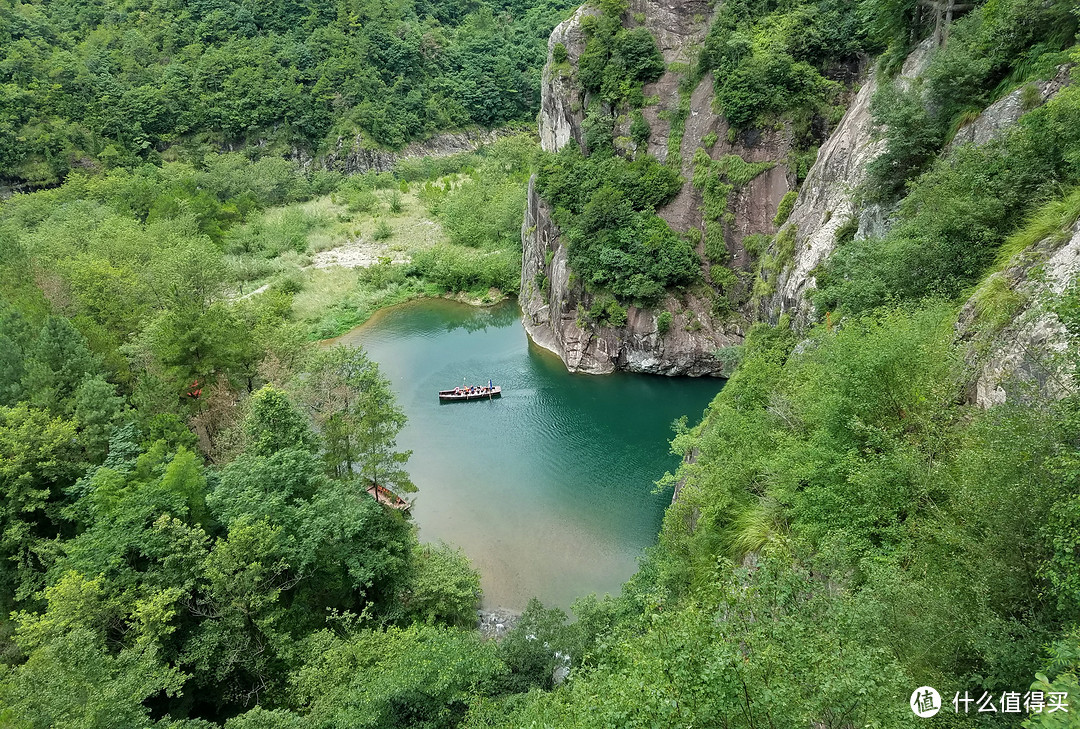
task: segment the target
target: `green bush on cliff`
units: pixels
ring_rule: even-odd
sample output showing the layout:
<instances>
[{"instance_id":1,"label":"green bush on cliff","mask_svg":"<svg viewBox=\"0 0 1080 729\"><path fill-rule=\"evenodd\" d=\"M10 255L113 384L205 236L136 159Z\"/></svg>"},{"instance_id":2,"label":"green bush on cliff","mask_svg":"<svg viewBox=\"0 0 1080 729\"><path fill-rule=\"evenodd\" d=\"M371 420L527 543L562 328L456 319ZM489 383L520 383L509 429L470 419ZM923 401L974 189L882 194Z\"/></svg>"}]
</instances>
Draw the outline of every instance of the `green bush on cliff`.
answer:
<instances>
[{"instance_id":1,"label":"green bush on cliff","mask_svg":"<svg viewBox=\"0 0 1080 729\"><path fill-rule=\"evenodd\" d=\"M822 2L797 1L780 5L743 0L723 3L718 10L698 59L696 74L714 73L715 102L733 128L741 129L765 123L785 113L797 118L800 133L816 136L808 119L814 116L828 118L827 108L842 87L827 75L839 64L851 63L870 48L855 3L833 0ZM799 142L808 146L814 141L808 139Z\"/></svg>"},{"instance_id":2,"label":"green bush on cliff","mask_svg":"<svg viewBox=\"0 0 1080 729\"><path fill-rule=\"evenodd\" d=\"M644 149L651 135L651 127L640 111L635 111L632 117L630 128L630 135L639 149Z\"/></svg>"},{"instance_id":3,"label":"green bush on cliff","mask_svg":"<svg viewBox=\"0 0 1080 729\"><path fill-rule=\"evenodd\" d=\"M622 16L626 8L626 2L608 2L603 4L603 12L598 16L586 16L581 23L586 36L586 44L578 62L578 77L585 90L599 95L601 99L613 104L625 101L636 107L644 104L641 88L642 84L657 80L665 71L665 62L652 34L646 27L627 29L622 26Z\"/></svg>"},{"instance_id":4,"label":"green bush on cliff","mask_svg":"<svg viewBox=\"0 0 1080 729\"><path fill-rule=\"evenodd\" d=\"M794 208L798 195L798 190L789 190L784 196L779 204L777 212L773 220L773 224L778 227L783 225L789 218Z\"/></svg>"},{"instance_id":5,"label":"green bush on cliff","mask_svg":"<svg viewBox=\"0 0 1080 729\"><path fill-rule=\"evenodd\" d=\"M1069 54L1062 51L1074 42L1078 23L1071 2L1060 0L1032 4L1024 0L1000 0L971 12L953 22L948 30L948 42L932 56L917 85L901 87L889 80L882 83L872 102L871 111L886 143L885 151L867 167L871 178L866 192L869 199L889 203L901 196L907 183L925 169L946 141L998 96L1030 80L1054 76L1058 65L1069 61Z\"/></svg>"},{"instance_id":6,"label":"green bush on cliff","mask_svg":"<svg viewBox=\"0 0 1080 729\"><path fill-rule=\"evenodd\" d=\"M556 208L556 217L567 240L570 267L590 289L607 291L625 301L653 302L661 298L667 289L688 285L700 276L700 262L689 243L673 232L664 220L656 216L655 209L670 200L682 186L678 173L647 155L631 161L612 155L582 156L575 145L569 145L556 155L545 155L538 170L538 187L541 193Z\"/></svg>"},{"instance_id":7,"label":"green bush on cliff","mask_svg":"<svg viewBox=\"0 0 1080 729\"><path fill-rule=\"evenodd\" d=\"M588 311L588 316L591 321L599 325L607 325L618 327L625 325L627 318L627 310L619 304L617 300L607 292L597 295Z\"/></svg>"}]
</instances>

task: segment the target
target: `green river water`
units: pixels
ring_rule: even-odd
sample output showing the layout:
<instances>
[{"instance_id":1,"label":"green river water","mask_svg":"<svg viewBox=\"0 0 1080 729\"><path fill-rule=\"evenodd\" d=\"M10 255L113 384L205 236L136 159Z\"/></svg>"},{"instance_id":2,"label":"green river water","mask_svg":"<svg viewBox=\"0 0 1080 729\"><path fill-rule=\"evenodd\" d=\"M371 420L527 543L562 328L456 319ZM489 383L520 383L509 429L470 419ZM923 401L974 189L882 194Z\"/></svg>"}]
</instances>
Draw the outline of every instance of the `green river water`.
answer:
<instances>
[{"instance_id":1,"label":"green river water","mask_svg":"<svg viewBox=\"0 0 1080 729\"><path fill-rule=\"evenodd\" d=\"M521 609L532 595L549 604L567 608L574 598L591 592L614 593L633 572L642 549L654 542L670 493L653 494L653 483L679 463L668 451L672 421L686 414L693 424L723 384L719 379L670 378L621 374L598 376L568 374L559 359L530 342L520 322L520 309L512 303L486 309L430 298L385 310L337 341L364 347L389 379L409 420L399 437L399 446L414 451L408 467L418 489L413 514L423 541L444 541L461 547L481 572L485 606ZM504 388L498 400L440 404L436 391L460 385L464 379L470 384L486 383L489 378Z\"/></svg>"}]
</instances>

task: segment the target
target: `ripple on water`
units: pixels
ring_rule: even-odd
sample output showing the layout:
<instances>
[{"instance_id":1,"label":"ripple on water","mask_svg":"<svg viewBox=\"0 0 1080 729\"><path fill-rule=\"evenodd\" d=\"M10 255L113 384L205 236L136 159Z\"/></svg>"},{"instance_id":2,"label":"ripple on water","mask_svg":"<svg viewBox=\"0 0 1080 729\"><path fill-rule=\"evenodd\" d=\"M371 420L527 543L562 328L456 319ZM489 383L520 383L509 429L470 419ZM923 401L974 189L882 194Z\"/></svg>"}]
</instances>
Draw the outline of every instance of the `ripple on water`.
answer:
<instances>
[{"instance_id":1,"label":"ripple on water","mask_svg":"<svg viewBox=\"0 0 1080 729\"><path fill-rule=\"evenodd\" d=\"M344 344L363 345L389 378L410 421L399 437L399 445L414 451L408 468L419 489L414 515L424 541L442 540L461 546L481 572L486 605L521 609L531 595L566 608L575 597L591 592L615 592L633 571L641 549L654 541L669 494L652 494L653 482L678 463L668 451L671 421L685 414L694 422L721 386L721 381L622 375L598 377L568 374L557 358L529 344L513 304L482 310L451 302L428 299L381 312L367 324L338 339ZM505 388L503 397L494 401L439 404L436 391L463 382L476 384L492 379Z\"/></svg>"}]
</instances>

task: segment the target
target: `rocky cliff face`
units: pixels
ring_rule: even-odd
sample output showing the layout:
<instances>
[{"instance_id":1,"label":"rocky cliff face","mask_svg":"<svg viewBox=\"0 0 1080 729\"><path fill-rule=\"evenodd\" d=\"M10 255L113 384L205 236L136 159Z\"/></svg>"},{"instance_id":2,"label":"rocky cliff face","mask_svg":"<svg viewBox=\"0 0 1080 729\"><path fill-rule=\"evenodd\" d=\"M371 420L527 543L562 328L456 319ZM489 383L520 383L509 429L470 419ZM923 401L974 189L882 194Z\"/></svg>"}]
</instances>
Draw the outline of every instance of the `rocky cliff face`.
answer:
<instances>
[{"instance_id":1,"label":"rocky cliff face","mask_svg":"<svg viewBox=\"0 0 1080 729\"><path fill-rule=\"evenodd\" d=\"M704 148L712 160L735 154L748 163L771 162L772 166L729 195L723 229L730 267L746 287L736 316L717 317L710 264L703 263L705 286L680 296L670 296L654 310L629 309L625 326L593 326L579 313L588 310L593 298L573 277L567 266L567 253L549 207L531 183L523 230L522 304L525 327L536 342L560 355L571 371L606 373L617 369L672 375L723 375L722 349L741 342L746 327L757 319L774 322L788 314L796 327L808 324L814 313L807 294L815 287L815 271L835 249L841 227L859 238L887 233L891 210L874 207L856 209L856 192L865 179L867 165L885 149L873 125L869 106L879 81L868 58L861 73L842 120L823 145L799 191L791 214L778 232L772 220L781 201L798 183L787 163L793 136L784 126L734 135L712 105L712 78L706 77L689 95L679 85L707 31L712 13L708 0L668 3L655 0L631 0L627 24L644 24L656 38L669 70L642 90L650 102L641 111L652 130L646 150L635 150L629 138L629 118L621 118L615 126L616 144L626 155L644 151L679 167L686 182L672 201L656 212L676 231L705 230L702 194L692 185L694 153ZM589 100L572 75L584 47L583 18L598 11L586 6L553 31L543 79L539 130L543 149L553 153L569 144L582 145L584 112ZM979 384L973 398L986 406L1003 400L1007 387L1001 383L1018 379L1053 385L1023 353L1049 347L1061 335L1043 309L1028 305L1001 339L977 333L974 302L960 333L969 338L980 337ZM1062 68L1054 79L1018 90L998 101L961 130L951 145L984 143L999 136L1028 109L1048 100L1069 82L1068 69ZM743 243L748 236L759 233L794 239L793 253L776 271L756 270L756 262ZM896 82L911 86L927 68L937 46L932 38L918 45L905 61ZM1027 264L1012 266L1008 285L1030 301L1037 299L1034 280L1045 281ZM1068 244L1041 253L1049 270L1071 274L1078 241L1074 235ZM568 63L554 64L550 52L559 44L567 49ZM747 289L757 276L762 284L752 300ZM1051 293L1065 284L1056 281L1037 290ZM663 333L659 324L661 315L672 322ZM706 261L702 245L697 253Z\"/></svg>"},{"instance_id":2,"label":"rocky cliff face","mask_svg":"<svg viewBox=\"0 0 1080 729\"><path fill-rule=\"evenodd\" d=\"M688 296L683 301L671 296L660 309L650 310L628 307L626 325L621 327L591 326L581 320L579 309L587 309L592 300L580 284L573 283L567 263L567 251L551 215L550 207L539 197L531 180L523 231L523 254L521 302L525 327L534 342L560 356L570 371L592 374L607 374L617 370L654 374L695 376L721 374L724 362L715 355L717 350L738 340L701 324L708 319L707 303L699 297ZM659 317L665 310L672 316L667 332L660 332ZM543 288L537 286L538 277L548 282Z\"/></svg>"},{"instance_id":3,"label":"rocky cliff face","mask_svg":"<svg viewBox=\"0 0 1080 729\"><path fill-rule=\"evenodd\" d=\"M813 271L835 249L837 232L843 226L849 225L857 214L854 201L855 191L864 178L866 165L880 154L882 144L873 138L869 105L877 87L876 73L870 71L836 131L820 149L816 160L801 188L793 210L785 226L795 232L795 250L791 262L777 274L774 293L763 302L762 317L775 323L782 314L791 314L797 324L806 323L811 313L811 305L806 295L815 286Z\"/></svg>"},{"instance_id":4,"label":"rocky cliff face","mask_svg":"<svg viewBox=\"0 0 1080 729\"><path fill-rule=\"evenodd\" d=\"M1061 65L1053 79L1033 83L1026 87L1015 90L988 107L970 123L960 129L949 146L950 150L965 144L981 145L998 138L1027 111L1046 102L1069 84L1071 80L1070 65Z\"/></svg>"},{"instance_id":5,"label":"rocky cliff face","mask_svg":"<svg viewBox=\"0 0 1080 729\"><path fill-rule=\"evenodd\" d=\"M782 314L789 314L796 326L804 325L813 313L808 294L815 286L814 269L826 260L836 247L837 232L844 226L857 224L856 237L883 234L888 225L887 212L876 208L858 212L855 205L856 191L866 178L866 168L884 149L883 142L876 137L869 104L879 85L876 72L871 66L861 79L860 88L837 128L819 150L817 158L801 187L792 213L783 227L791 230L796 237L792 260L776 276L773 293L763 302L759 315L763 319L775 323ZM934 48L932 39L927 39L916 48L906 60L899 76L900 83L911 82L926 69Z\"/></svg>"},{"instance_id":6,"label":"rocky cliff face","mask_svg":"<svg viewBox=\"0 0 1080 729\"><path fill-rule=\"evenodd\" d=\"M501 136L511 132L506 129L491 130L475 129L466 131L442 133L423 141L412 143L397 151L365 147L362 138L358 136L350 140L339 138L335 147L320 158L313 157L304 150L295 149L290 157L305 169L315 165L349 175L370 172L391 172L399 161L410 158L427 157L445 157L460 153L476 151L483 146L494 142Z\"/></svg>"},{"instance_id":7,"label":"rocky cliff face","mask_svg":"<svg viewBox=\"0 0 1080 729\"><path fill-rule=\"evenodd\" d=\"M1003 270L988 277L962 309L956 328L959 340L969 343L967 360L974 373L968 399L984 408L1036 394L1059 398L1072 390L1075 376L1057 356L1065 348L1065 330L1052 310L1054 300L1080 275L1080 224L1064 234L1050 238L1015 256ZM1071 65L1062 65L1052 79L1031 84L1030 90L1018 89L991 105L960 131L949 147L954 148L962 144L984 144L998 138L1027 111L1050 100L1071 82Z\"/></svg>"},{"instance_id":8,"label":"rocky cliff face","mask_svg":"<svg viewBox=\"0 0 1080 729\"><path fill-rule=\"evenodd\" d=\"M957 336L968 344L968 364L974 372L969 399L985 409L1012 400L1024 400L1035 394L1052 397L1060 397L1072 391L1075 383L1066 363L1057 356L1065 347L1065 330L1053 310L1054 299L1080 276L1080 223L1065 235L1050 238L1016 256L1005 269L988 277L963 308L957 324Z\"/></svg>"},{"instance_id":9,"label":"rocky cliff face","mask_svg":"<svg viewBox=\"0 0 1080 729\"><path fill-rule=\"evenodd\" d=\"M606 373L617 369L669 375L721 375L725 367L717 350L741 342L747 317L715 316L711 289L707 286L696 292L669 297L652 311L630 307L624 327L593 326L582 320L577 310L589 308L593 297L573 280L567 267L565 247L551 218L551 210L531 185L523 233L522 305L525 326L533 340L560 355L571 372ZM730 137L724 118L712 110L712 81L706 77L686 100L680 95L680 81L705 36L712 13L709 0L667 3L650 0L631 0L628 17L650 28L669 68L660 79L643 87L645 97L655 100L641 111L652 130L646 151L664 162L677 151L685 183L676 198L656 212L676 231L703 230L701 193L690 184L694 154L710 134L718 140L707 152L714 160L734 153L747 162L772 162L776 164L733 193L729 201L730 219L723 225L731 266L748 276L752 262L742 242L751 233L775 233L772 221L780 202L796 181L784 161L791 146L791 132L784 127ZM554 30L549 45L549 59L544 71L539 126L542 148L553 153L570 143L582 145L584 111L589 101L567 68L554 63L550 53L558 43L567 49L569 68L574 69L585 45L581 19L597 10L584 7ZM628 138L629 119L619 120L615 137ZM672 318L669 328L661 334L657 323L664 311ZM707 284L711 282L708 265L704 272ZM546 279L543 289L536 283Z\"/></svg>"}]
</instances>

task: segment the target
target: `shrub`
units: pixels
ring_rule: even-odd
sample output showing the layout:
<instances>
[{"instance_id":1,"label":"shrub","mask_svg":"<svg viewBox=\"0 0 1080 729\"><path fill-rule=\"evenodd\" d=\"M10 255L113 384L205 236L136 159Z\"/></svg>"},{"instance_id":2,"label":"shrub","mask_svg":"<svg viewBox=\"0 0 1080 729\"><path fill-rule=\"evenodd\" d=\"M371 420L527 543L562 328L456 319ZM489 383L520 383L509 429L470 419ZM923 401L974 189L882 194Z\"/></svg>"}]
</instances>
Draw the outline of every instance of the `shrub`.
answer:
<instances>
[{"instance_id":1,"label":"shrub","mask_svg":"<svg viewBox=\"0 0 1080 729\"><path fill-rule=\"evenodd\" d=\"M916 175L936 153L943 140L944 131L939 121L932 118L924 105L921 94L915 90L905 90L890 82L881 85L871 100L871 112L875 123L885 139L885 151L867 165L869 182L867 198L873 201L890 201L902 192L906 181Z\"/></svg>"},{"instance_id":2,"label":"shrub","mask_svg":"<svg viewBox=\"0 0 1080 729\"><path fill-rule=\"evenodd\" d=\"M494 288L507 292L517 291L520 283L520 256L514 251L504 251L484 252L447 245L439 245L416 253L407 269L408 274L421 277L446 292L472 291Z\"/></svg>"},{"instance_id":3,"label":"shrub","mask_svg":"<svg viewBox=\"0 0 1080 729\"><path fill-rule=\"evenodd\" d=\"M379 220L372 234L373 241L381 241L389 239L393 234L393 230L385 220Z\"/></svg>"},{"instance_id":4,"label":"shrub","mask_svg":"<svg viewBox=\"0 0 1080 729\"><path fill-rule=\"evenodd\" d=\"M776 214L773 220L773 224L778 227L782 226L789 218L797 200L798 194L797 190L791 190L785 194L780 203Z\"/></svg>"},{"instance_id":5,"label":"shrub","mask_svg":"<svg viewBox=\"0 0 1080 729\"><path fill-rule=\"evenodd\" d=\"M853 216L846 221L837 228L834 233L834 239L838 247L853 241L859 227L859 222L858 218Z\"/></svg>"},{"instance_id":6,"label":"shrub","mask_svg":"<svg viewBox=\"0 0 1080 729\"><path fill-rule=\"evenodd\" d=\"M407 611L421 620L430 623L437 621L458 627L472 627L476 619L476 609L481 596L480 575L461 550L443 544L435 545L425 544L414 547L412 579L403 599Z\"/></svg>"},{"instance_id":7,"label":"shrub","mask_svg":"<svg viewBox=\"0 0 1080 729\"><path fill-rule=\"evenodd\" d=\"M933 295L955 298L979 278L996 259L1005 241L1030 214L1062 189L1080 184L1080 170L1074 161L1080 153L1080 91L1070 87L1046 104L1026 114L1004 139L980 147L964 146L923 174L912 186L897 215L898 221L884 238L853 241L837 250L822 270L815 299L819 308L831 310L841 306L848 311L861 311L894 299L916 299ZM1071 219L1068 196L1056 212L1047 207L1047 218L1038 227L1045 231Z\"/></svg>"},{"instance_id":8,"label":"shrub","mask_svg":"<svg viewBox=\"0 0 1080 729\"><path fill-rule=\"evenodd\" d=\"M662 336L668 332L671 326L673 319L673 315L668 311L662 311L657 318L657 331Z\"/></svg>"},{"instance_id":9,"label":"shrub","mask_svg":"<svg viewBox=\"0 0 1080 729\"><path fill-rule=\"evenodd\" d=\"M651 127L640 111L635 111L633 115L630 127L630 135L637 147L641 148L646 145L651 135Z\"/></svg>"},{"instance_id":10,"label":"shrub","mask_svg":"<svg viewBox=\"0 0 1080 729\"><path fill-rule=\"evenodd\" d=\"M655 208L671 199L682 186L678 172L658 163L653 157L645 155L631 162L619 157L583 157L573 144L557 154L544 157L538 171L538 186L543 196L555 206L557 219L566 236L570 267L591 289L607 291L623 300L653 301L659 299L667 288L684 286L699 278L700 263L690 244L678 236L654 212Z\"/></svg>"},{"instance_id":11,"label":"shrub","mask_svg":"<svg viewBox=\"0 0 1080 729\"><path fill-rule=\"evenodd\" d=\"M601 99L612 104L630 100L632 106L641 106L644 102L640 85L656 80L665 72L664 60L653 36L647 28L639 27L629 30L622 27L619 14L608 8L601 16L588 16L583 24L587 39L585 47L578 61L578 77L586 91L598 94Z\"/></svg>"},{"instance_id":12,"label":"shrub","mask_svg":"<svg viewBox=\"0 0 1080 729\"><path fill-rule=\"evenodd\" d=\"M606 293L596 296L588 312L588 316L591 321L599 325L608 325L616 327L625 325L627 318L627 310L619 304L614 297Z\"/></svg>"}]
</instances>

